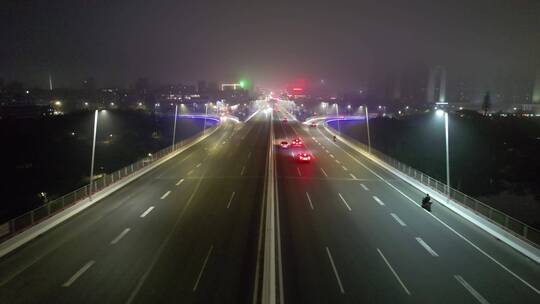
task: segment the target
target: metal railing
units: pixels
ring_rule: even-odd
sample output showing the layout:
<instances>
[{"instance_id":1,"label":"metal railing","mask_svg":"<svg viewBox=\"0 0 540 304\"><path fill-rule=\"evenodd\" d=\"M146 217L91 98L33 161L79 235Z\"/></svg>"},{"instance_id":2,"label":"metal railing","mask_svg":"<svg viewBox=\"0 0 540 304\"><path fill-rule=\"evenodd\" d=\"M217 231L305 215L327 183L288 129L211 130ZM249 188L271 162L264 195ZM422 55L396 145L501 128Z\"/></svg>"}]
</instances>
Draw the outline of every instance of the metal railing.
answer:
<instances>
[{"instance_id":1,"label":"metal railing","mask_svg":"<svg viewBox=\"0 0 540 304\"><path fill-rule=\"evenodd\" d=\"M413 168L371 147L371 153L375 156L394 168L445 196L449 195L450 199L456 202L509 232L528 242L534 246L540 248L540 231L521 221L482 202L455 189L450 187L450 192L448 195L446 183L441 182L420 171ZM358 146L367 153L368 149L366 145L347 135L341 133L340 135Z\"/></svg>"},{"instance_id":2,"label":"metal railing","mask_svg":"<svg viewBox=\"0 0 540 304\"><path fill-rule=\"evenodd\" d=\"M1 242L27 229L40 222L88 197L89 189L89 184L53 200L39 207L14 218L0 225L0 242ZM100 191L143 169L176 151L196 141L202 134L201 132L187 139L182 140L174 145L174 151L172 145L149 155L131 164L109 174L104 174L100 177L93 180L93 186L92 195L95 196ZM217 125L207 130L218 127Z\"/></svg>"}]
</instances>

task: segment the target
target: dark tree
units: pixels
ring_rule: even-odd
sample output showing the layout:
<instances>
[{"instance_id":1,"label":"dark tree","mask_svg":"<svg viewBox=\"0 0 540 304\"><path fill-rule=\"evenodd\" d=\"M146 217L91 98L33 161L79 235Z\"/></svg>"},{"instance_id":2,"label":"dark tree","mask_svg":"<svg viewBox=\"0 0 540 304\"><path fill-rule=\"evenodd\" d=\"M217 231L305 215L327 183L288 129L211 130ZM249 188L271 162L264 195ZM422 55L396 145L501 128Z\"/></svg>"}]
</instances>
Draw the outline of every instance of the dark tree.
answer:
<instances>
[{"instance_id":1,"label":"dark tree","mask_svg":"<svg viewBox=\"0 0 540 304\"><path fill-rule=\"evenodd\" d=\"M482 108L484 112L484 116L487 116L488 112L491 107L491 100L490 93L488 90L485 95L483 99Z\"/></svg>"}]
</instances>

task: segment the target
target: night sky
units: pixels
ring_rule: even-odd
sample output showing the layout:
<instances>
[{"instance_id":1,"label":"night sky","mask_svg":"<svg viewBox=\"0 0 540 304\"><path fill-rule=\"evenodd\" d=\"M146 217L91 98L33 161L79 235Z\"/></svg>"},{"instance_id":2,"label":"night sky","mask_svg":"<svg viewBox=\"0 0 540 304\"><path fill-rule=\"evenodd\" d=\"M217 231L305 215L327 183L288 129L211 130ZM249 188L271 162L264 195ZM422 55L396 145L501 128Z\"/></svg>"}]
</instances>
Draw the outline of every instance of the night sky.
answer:
<instances>
[{"instance_id":1,"label":"night sky","mask_svg":"<svg viewBox=\"0 0 540 304\"><path fill-rule=\"evenodd\" d=\"M413 66L440 64L446 65L450 73L492 75L496 71L502 70L521 75L532 74L540 59L540 1L500 1L472 0L436 1L401 0L353 1L147 1L134 0L124 1L49 1L3 0L0 11L0 77L9 80L18 79L30 85L46 86L48 71L53 74L56 86L79 86L82 79L92 75L100 86L127 86L143 75L153 82L190 82L198 79L219 80L235 80L240 77L246 77L263 86L278 86L292 79L324 79L333 86L342 88L353 87L369 74L381 70L393 71Z\"/></svg>"}]
</instances>

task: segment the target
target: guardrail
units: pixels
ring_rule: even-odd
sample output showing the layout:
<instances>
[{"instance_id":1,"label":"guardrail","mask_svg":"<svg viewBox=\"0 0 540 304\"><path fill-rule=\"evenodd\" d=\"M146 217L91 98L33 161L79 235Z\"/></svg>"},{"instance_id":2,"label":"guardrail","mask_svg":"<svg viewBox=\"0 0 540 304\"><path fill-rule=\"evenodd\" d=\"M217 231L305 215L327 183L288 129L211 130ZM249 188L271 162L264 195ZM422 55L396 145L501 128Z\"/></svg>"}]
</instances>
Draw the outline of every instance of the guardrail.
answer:
<instances>
[{"instance_id":1,"label":"guardrail","mask_svg":"<svg viewBox=\"0 0 540 304\"><path fill-rule=\"evenodd\" d=\"M8 221L0 225L0 243L23 231L35 225L84 199L88 198L89 190L89 184L51 201L46 203L42 206L27 212ZM195 141L200 137L201 133L197 134L174 145L174 150L172 145L161 150L116 171L109 174L103 174L100 178L94 179L92 189L92 196L112 185L140 170L147 167L174 152Z\"/></svg>"},{"instance_id":2,"label":"guardrail","mask_svg":"<svg viewBox=\"0 0 540 304\"><path fill-rule=\"evenodd\" d=\"M389 165L433 190L438 192L443 195L448 197L453 201L465 207L500 227L526 241L535 247L540 249L540 231L521 221L484 203L457 190L450 187L450 192L448 195L446 183L441 182L420 171L413 168L371 147L371 153ZM340 133L341 136L355 143L367 153L368 149L366 145L347 135Z\"/></svg>"}]
</instances>

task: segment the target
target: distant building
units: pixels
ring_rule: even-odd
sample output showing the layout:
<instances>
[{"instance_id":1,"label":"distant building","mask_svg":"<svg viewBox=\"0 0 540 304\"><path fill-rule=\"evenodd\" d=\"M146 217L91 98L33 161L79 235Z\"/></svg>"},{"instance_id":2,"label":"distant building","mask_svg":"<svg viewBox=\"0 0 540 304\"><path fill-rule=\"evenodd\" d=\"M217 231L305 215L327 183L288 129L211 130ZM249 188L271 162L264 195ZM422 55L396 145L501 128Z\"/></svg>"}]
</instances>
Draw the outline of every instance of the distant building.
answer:
<instances>
[{"instance_id":1,"label":"distant building","mask_svg":"<svg viewBox=\"0 0 540 304\"><path fill-rule=\"evenodd\" d=\"M219 88L217 82L213 81L211 82L209 82L207 88L208 93L215 94L219 91Z\"/></svg>"},{"instance_id":2,"label":"distant building","mask_svg":"<svg viewBox=\"0 0 540 304\"><path fill-rule=\"evenodd\" d=\"M532 102L535 103L540 103L540 67L539 67L536 74L536 78L534 84L532 98Z\"/></svg>"},{"instance_id":3,"label":"distant building","mask_svg":"<svg viewBox=\"0 0 540 304\"><path fill-rule=\"evenodd\" d=\"M208 89L206 81L202 80L198 80L200 81L197 81L197 91L200 95L201 94L207 93L207 89Z\"/></svg>"},{"instance_id":4,"label":"distant building","mask_svg":"<svg viewBox=\"0 0 540 304\"><path fill-rule=\"evenodd\" d=\"M446 68L442 66L435 66L430 69L428 80L427 90L426 95L426 99L427 103L446 102L447 73Z\"/></svg>"}]
</instances>

